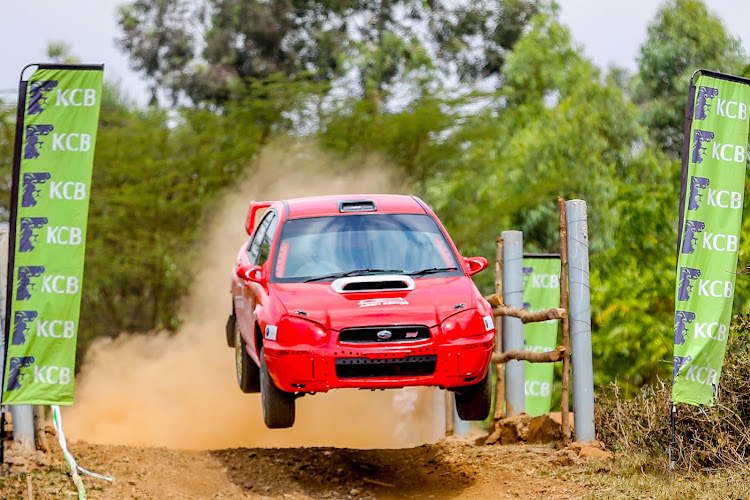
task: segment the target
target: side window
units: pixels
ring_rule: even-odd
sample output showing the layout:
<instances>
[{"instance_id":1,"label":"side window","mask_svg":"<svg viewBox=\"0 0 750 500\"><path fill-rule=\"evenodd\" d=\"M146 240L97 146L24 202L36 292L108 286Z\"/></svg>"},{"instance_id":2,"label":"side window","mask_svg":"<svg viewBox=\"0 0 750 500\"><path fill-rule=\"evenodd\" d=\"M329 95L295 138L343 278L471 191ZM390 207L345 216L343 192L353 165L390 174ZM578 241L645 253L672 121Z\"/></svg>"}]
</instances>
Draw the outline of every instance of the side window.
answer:
<instances>
[{"instance_id":1,"label":"side window","mask_svg":"<svg viewBox=\"0 0 750 500\"><path fill-rule=\"evenodd\" d=\"M259 255L256 263L259 265L263 265L268 259L271 247L278 223L278 220L276 216L272 217L267 230L261 242Z\"/></svg>"},{"instance_id":2,"label":"side window","mask_svg":"<svg viewBox=\"0 0 750 500\"><path fill-rule=\"evenodd\" d=\"M259 225L249 246L248 247L248 254L251 264L255 264L258 263L258 257L263 239L272 220L275 219L275 212L268 212Z\"/></svg>"}]
</instances>

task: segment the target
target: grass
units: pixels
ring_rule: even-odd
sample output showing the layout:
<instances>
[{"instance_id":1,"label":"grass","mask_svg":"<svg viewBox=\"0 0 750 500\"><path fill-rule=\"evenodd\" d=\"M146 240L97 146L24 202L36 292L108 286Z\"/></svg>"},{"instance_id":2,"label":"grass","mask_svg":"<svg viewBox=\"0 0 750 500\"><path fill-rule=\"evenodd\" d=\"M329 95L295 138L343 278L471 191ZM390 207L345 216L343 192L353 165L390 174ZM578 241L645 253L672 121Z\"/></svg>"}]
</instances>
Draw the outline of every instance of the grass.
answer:
<instances>
[{"instance_id":1,"label":"grass","mask_svg":"<svg viewBox=\"0 0 750 500\"><path fill-rule=\"evenodd\" d=\"M650 455L618 456L613 463L591 462L577 470L567 472L568 478L586 486L589 492L581 498L636 499L662 499L666 500L699 498L704 499L750 499L750 469L743 467L735 469L725 469L716 473L696 472L690 473L678 470L673 472L667 469L668 461L665 450L663 458Z\"/></svg>"}]
</instances>

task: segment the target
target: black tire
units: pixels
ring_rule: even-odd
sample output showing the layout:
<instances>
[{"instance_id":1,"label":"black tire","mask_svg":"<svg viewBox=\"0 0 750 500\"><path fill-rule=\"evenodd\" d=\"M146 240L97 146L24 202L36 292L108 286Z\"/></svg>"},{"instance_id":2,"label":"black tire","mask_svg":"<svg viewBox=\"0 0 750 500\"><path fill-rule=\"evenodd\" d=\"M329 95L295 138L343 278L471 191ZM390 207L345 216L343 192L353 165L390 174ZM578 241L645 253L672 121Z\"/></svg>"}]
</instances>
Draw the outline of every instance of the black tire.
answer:
<instances>
[{"instance_id":1,"label":"black tire","mask_svg":"<svg viewBox=\"0 0 750 500\"><path fill-rule=\"evenodd\" d=\"M267 368L264 358L262 348L260 354L260 365L261 396L264 421L267 427L272 429L277 428L288 428L293 426L295 419L295 395L281 390L275 386Z\"/></svg>"},{"instance_id":2,"label":"black tire","mask_svg":"<svg viewBox=\"0 0 750 500\"><path fill-rule=\"evenodd\" d=\"M235 348L235 339L236 317L234 311L228 318L226 325L226 339L228 347Z\"/></svg>"},{"instance_id":3,"label":"black tire","mask_svg":"<svg viewBox=\"0 0 750 500\"><path fill-rule=\"evenodd\" d=\"M486 375L483 380L475 384L457 389L455 393L455 402L457 413L462 420L484 420L489 414L491 407L491 398L492 388L491 367L489 367Z\"/></svg>"},{"instance_id":4,"label":"black tire","mask_svg":"<svg viewBox=\"0 0 750 500\"><path fill-rule=\"evenodd\" d=\"M239 325L235 321L234 332L234 340L236 364L236 372L238 384L241 390L245 393L256 393L260 392L260 376L258 367L246 351L246 344L240 333Z\"/></svg>"}]
</instances>

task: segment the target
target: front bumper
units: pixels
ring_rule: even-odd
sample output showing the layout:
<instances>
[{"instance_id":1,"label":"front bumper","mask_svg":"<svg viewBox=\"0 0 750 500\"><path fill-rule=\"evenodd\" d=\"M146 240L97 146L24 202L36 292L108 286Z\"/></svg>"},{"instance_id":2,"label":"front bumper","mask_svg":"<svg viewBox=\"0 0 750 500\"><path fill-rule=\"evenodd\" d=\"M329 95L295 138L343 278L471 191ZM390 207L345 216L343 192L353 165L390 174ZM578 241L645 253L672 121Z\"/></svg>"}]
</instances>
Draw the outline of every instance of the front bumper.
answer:
<instances>
[{"instance_id":1,"label":"front bumper","mask_svg":"<svg viewBox=\"0 0 750 500\"><path fill-rule=\"evenodd\" d=\"M274 341L264 340L264 353L269 372L278 387L287 392L326 392L330 389L337 388L383 389L410 386L438 386L450 389L477 383L486 375L494 344L494 331L453 340L445 339L435 327L431 338L423 341L406 343L340 344L336 334L330 336L329 342L321 346L283 346Z\"/></svg>"}]
</instances>

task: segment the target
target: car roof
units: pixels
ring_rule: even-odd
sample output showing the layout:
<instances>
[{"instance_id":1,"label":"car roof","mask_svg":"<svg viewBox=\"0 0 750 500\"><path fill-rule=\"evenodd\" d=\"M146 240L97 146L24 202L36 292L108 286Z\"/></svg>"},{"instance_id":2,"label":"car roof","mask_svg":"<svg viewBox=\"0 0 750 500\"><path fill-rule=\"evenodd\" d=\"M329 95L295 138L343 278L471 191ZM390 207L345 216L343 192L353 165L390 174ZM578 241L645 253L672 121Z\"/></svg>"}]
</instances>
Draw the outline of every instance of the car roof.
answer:
<instances>
[{"instance_id":1,"label":"car roof","mask_svg":"<svg viewBox=\"0 0 750 500\"><path fill-rule=\"evenodd\" d=\"M353 194L351 195L340 195L322 196L288 199L283 202L288 208L288 219L317 217L334 215L372 213L426 214L428 214L426 207L423 202L414 196L387 194ZM341 210L342 202L347 206L354 206L356 202L362 202L366 207L366 202L374 203L375 210L358 208L354 210Z\"/></svg>"}]
</instances>

